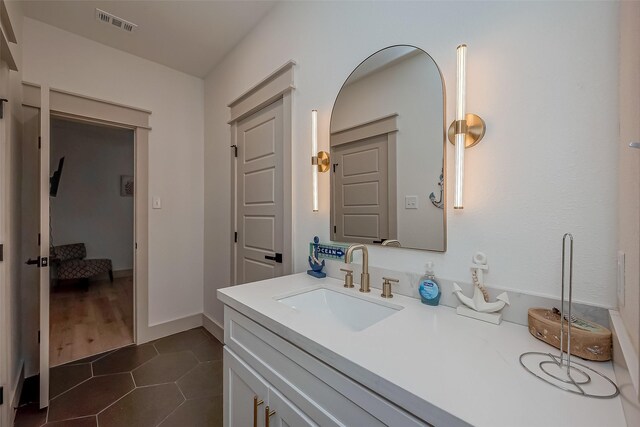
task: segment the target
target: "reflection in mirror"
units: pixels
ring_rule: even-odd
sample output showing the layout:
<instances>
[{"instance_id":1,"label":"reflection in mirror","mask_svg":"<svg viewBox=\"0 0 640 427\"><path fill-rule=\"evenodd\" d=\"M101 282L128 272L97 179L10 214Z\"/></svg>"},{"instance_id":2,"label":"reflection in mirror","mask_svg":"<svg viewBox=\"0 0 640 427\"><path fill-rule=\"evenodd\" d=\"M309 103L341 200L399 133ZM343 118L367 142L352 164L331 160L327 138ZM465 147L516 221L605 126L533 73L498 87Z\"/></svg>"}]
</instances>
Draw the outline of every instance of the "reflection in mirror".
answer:
<instances>
[{"instance_id":1,"label":"reflection in mirror","mask_svg":"<svg viewBox=\"0 0 640 427\"><path fill-rule=\"evenodd\" d=\"M361 63L351 74L342 86L333 108L330 127L331 163L331 218L330 231L333 241L384 244L388 246L442 251L446 251L446 216L444 198L444 149L445 139L444 116L444 86L438 66L427 53L412 46L393 46L377 52Z\"/></svg>"}]
</instances>

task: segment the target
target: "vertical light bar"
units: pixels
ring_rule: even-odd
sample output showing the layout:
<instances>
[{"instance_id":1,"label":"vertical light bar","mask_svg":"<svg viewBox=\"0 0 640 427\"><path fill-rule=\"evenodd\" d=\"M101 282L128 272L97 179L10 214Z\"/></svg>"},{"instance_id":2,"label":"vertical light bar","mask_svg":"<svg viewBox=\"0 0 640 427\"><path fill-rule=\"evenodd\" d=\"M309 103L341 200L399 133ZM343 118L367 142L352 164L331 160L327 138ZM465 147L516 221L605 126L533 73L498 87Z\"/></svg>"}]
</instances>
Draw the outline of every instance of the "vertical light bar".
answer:
<instances>
[{"instance_id":1,"label":"vertical light bar","mask_svg":"<svg viewBox=\"0 0 640 427\"><path fill-rule=\"evenodd\" d=\"M311 115L311 141L312 145L311 149L312 153L312 166L313 170L312 174L313 198L313 211L316 212L318 211L318 173L317 158L318 154L317 137L317 110L312 110Z\"/></svg>"},{"instance_id":2,"label":"vertical light bar","mask_svg":"<svg viewBox=\"0 0 640 427\"><path fill-rule=\"evenodd\" d=\"M455 180L454 203L454 209L463 209L464 167L465 142L467 129L465 116L466 112L466 45L463 44L457 47L457 78L456 101L455 145Z\"/></svg>"}]
</instances>

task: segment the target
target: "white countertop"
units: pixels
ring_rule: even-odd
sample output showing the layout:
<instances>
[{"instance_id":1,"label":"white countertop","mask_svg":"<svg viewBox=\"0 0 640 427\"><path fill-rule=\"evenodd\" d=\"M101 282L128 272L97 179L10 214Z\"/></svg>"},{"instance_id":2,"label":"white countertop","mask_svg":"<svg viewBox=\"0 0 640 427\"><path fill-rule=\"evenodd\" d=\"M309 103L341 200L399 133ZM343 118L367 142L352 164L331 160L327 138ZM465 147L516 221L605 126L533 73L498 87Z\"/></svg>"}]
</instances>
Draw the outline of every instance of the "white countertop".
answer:
<instances>
[{"instance_id":1,"label":"white countertop","mask_svg":"<svg viewBox=\"0 0 640 427\"><path fill-rule=\"evenodd\" d=\"M519 362L520 354L527 351L557 352L553 348L532 337L526 327L506 322L498 326L457 315L454 309L442 306L433 307L422 304L419 300L399 295L390 300L382 299L374 288L369 294L358 293L358 285L348 291L355 296L405 307L391 316L359 332L316 321L313 317L279 302L275 298L303 290L321 287L343 290L342 282L332 278L316 279L304 273L292 275L218 290L218 297L223 303L253 319L263 326L401 407L432 424L451 426L458 425L523 427L528 426L576 426L613 427L626 426L620 398L596 399L575 395L555 388L539 380L523 369ZM615 381L611 363L593 363L578 359L583 363L598 370Z\"/></svg>"}]
</instances>

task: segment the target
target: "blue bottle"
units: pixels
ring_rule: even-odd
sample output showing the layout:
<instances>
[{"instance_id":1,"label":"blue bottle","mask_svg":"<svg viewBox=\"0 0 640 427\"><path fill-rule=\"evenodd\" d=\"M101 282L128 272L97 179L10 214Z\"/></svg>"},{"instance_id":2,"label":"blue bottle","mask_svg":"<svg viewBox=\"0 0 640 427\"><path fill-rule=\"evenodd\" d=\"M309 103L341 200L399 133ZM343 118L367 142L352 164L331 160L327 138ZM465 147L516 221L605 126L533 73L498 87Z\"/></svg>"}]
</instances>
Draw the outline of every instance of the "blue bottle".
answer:
<instances>
[{"instance_id":1,"label":"blue bottle","mask_svg":"<svg viewBox=\"0 0 640 427\"><path fill-rule=\"evenodd\" d=\"M427 268L425 276L422 277L418 288L422 303L433 306L438 306L441 295L441 291L440 287L435 279L433 268L433 262L427 262L426 266Z\"/></svg>"}]
</instances>

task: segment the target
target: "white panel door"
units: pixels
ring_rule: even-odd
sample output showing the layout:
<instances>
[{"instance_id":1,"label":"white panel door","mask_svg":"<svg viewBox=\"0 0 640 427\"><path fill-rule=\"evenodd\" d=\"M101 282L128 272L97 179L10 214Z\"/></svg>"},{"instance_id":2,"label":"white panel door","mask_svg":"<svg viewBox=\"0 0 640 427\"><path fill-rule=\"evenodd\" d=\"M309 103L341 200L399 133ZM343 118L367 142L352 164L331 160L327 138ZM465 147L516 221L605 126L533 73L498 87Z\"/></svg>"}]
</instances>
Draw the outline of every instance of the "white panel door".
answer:
<instances>
[{"instance_id":1,"label":"white panel door","mask_svg":"<svg viewBox=\"0 0 640 427\"><path fill-rule=\"evenodd\" d=\"M49 259L50 255L49 202L50 178L50 125L49 88L43 85L40 89L40 109L24 106L23 111L22 143L24 148L23 155L33 154L23 161L23 225L23 239L26 243L23 251L29 258L26 263L30 265L23 270L23 282L27 287L36 286L39 294L38 302L39 308L39 373L40 391L39 399L40 409L49 405L49 304L50 282ZM26 328L29 335L26 339L30 342L32 330ZM31 294L33 288L22 291ZM34 244L39 234L38 245Z\"/></svg>"},{"instance_id":2,"label":"white panel door","mask_svg":"<svg viewBox=\"0 0 640 427\"><path fill-rule=\"evenodd\" d=\"M236 262L236 284L252 282L284 275L282 259L284 250L284 197L283 164L283 101L279 100L238 123L236 134L237 155L236 168L237 195L236 199L237 207L236 229L237 233Z\"/></svg>"},{"instance_id":3,"label":"white panel door","mask_svg":"<svg viewBox=\"0 0 640 427\"><path fill-rule=\"evenodd\" d=\"M40 128L40 109L23 105L22 112L22 201L22 215L21 232L22 246L21 250L22 258L21 280L22 284L22 312L26 314L29 321L23 324L22 337L23 347L28 358L25 362L25 369L29 372L38 371L39 350L38 333L40 327L39 322L40 298L40 273L38 257L40 253L39 243L40 225L40 152L39 146Z\"/></svg>"},{"instance_id":4,"label":"white panel door","mask_svg":"<svg viewBox=\"0 0 640 427\"><path fill-rule=\"evenodd\" d=\"M384 134L354 142L332 147L333 167L334 202L335 210L333 240L366 243L371 243L391 238L389 223L390 217L389 213L388 162L388 135Z\"/></svg>"}]
</instances>

